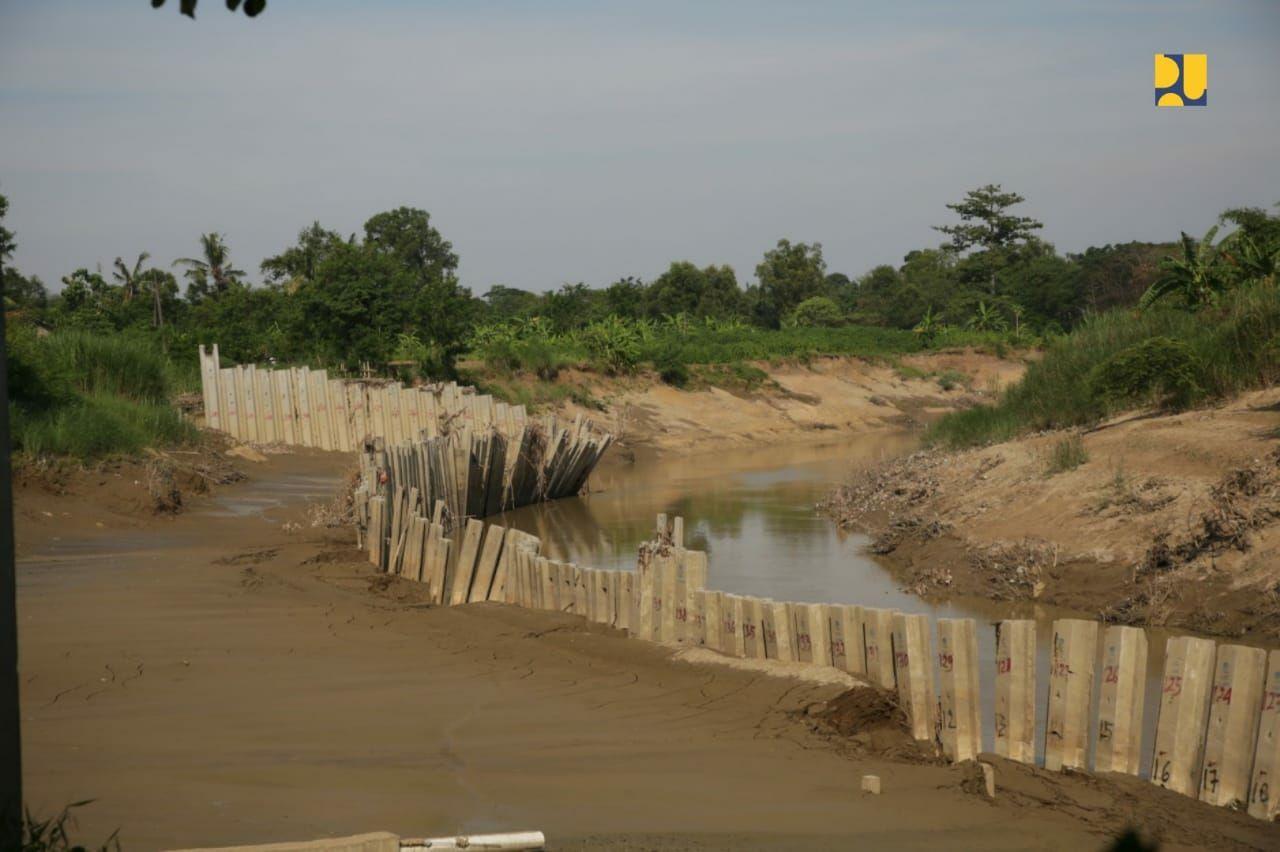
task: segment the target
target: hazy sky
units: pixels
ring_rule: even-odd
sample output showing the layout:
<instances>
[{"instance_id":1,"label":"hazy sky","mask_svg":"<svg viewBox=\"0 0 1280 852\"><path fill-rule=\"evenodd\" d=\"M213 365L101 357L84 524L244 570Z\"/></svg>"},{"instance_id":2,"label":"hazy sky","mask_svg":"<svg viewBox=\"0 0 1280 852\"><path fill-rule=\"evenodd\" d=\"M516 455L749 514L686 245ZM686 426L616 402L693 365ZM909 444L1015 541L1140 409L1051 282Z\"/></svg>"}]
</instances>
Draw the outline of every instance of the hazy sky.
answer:
<instances>
[{"instance_id":1,"label":"hazy sky","mask_svg":"<svg viewBox=\"0 0 1280 852\"><path fill-rule=\"evenodd\" d=\"M823 243L830 270L855 274L941 239L928 226L949 221L944 205L978 184L997 181L1029 198L1024 211L1046 222L1044 236L1066 252L1101 243L1202 233L1226 206L1280 203L1280 2L951 2L548 2L273 0L257 20L227 13L221 0L202 0L197 22L179 16L176 0L155 12L145 0L0 0L0 190L12 203L6 225L18 234L17 266L53 285L68 272L148 250L161 264L196 252L199 232L223 231L238 265L252 272L313 220L348 234L376 212L402 205L424 207L461 256L460 277L479 294L495 283L541 290L577 280L600 286L627 274L651 279L675 259L731 264L747 284L762 253L781 237ZM1152 57L1156 51L1209 54L1209 107L1159 110L1153 106Z\"/></svg>"}]
</instances>

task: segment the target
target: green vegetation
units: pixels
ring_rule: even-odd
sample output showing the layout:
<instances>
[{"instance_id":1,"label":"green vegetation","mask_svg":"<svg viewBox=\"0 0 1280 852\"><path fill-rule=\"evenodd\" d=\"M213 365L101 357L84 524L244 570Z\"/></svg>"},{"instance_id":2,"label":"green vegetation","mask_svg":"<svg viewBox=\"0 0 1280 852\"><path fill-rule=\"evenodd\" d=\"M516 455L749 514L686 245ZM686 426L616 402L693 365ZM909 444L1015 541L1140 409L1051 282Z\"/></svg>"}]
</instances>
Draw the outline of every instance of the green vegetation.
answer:
<instances>
[{"instance_id":1,"label":"green vegetation","mask_svg":"<svg viewBox=\"0 0 1280 852\"><path fill-rule=\"evenodd\" d=\"M1046 476L1050 476L1075 469L1088 461L1088 454L1084 446L1081 435L1074 432L1057 440L1051 449L1046 465Z\"/></svg>"},{"instance_id":2,"label":"green vegetation","mask_svg":"<svg viewBox=\"0 0 1280 852\"><path fill-rule=\"evenodd\" d=\"M42 820L35 818L29 810L24 811L21 830L21 841L20 852L87 852L91 848L99 852L118 852L121 848L118 837L118 831L114 832L99 846L91 847L75 842L71 839L69 829L75 826L73 810L91 804L92 799L68 804L57 817Z\"/></svg>"},{"instance_id":3,"label":"green vegetation","mask_svg":"<svg viewBox=\"0 0 1280 852\"><path fill-rule=\"evenodd\" d=\"M31 326L17 325L8 331L8 349L13 449L29 456L67 455L82 459L96 459L119 454L134 454L147 447L195 442L197 432L168 401L184 384L185 375L180 376L151 340L126 337L107 337L73 329L39 336Z\"/></svg>"},{"instance_id":4,"label":"green vegetation","mask_svg":"<svg viewBox=\"0 0 1280 852\"><path fill-rule=\"evenodd\" d=\"M928 349L971 345L1002 356L1019 347L1048 345L1048 356L998 404L943 421L933 435L946 443L973 444L1031 428L1081 424L1131 404L1189 405L1258 378L1252 370L1275 347L1254 325L1268 322L1266 290L1242 284L1273 281L1280 256L1278 218L1257 208L1228 210L1221 220L1232 232L1215 245L1216 232L1177 243L1103 246L1065 257L1036 236L1042 223L1015 212L1023 197L991 184L948 206L959 221L938 226L947 242L909 252L898 266L880 265L855 278L828 269L821 244L778 240L755 268L755 282L741 286L732 267L676 261L649 283L630 276L598 288L575 282L541 294L496 284L477 298L457 280L458 257L424 210L404 207L374 215L349 238L315 223L299 231L296 242L261 263L262 284L252 284L221 233L199 235L197 255L174 262L186 291L170 269L150 266L147 252L116 259L111 277L81 267L62 278L63 290L51 298L40 280L8 267L15 236L0 227L0 262L6 313L20 348L24 328L48 331L55 370L16 358L15 413L25 447L64 448L95 454L145 444L149 435L184 437L159 407L158 374L170 392L193 381L197 344L217 342L229 362L307 363L350 375L366 365L409 379L459 377L458 363L481 361L488 371L469 380L494 381L518 395L527 375L549 383L570 367L614 376L651 368L674 387L722 379L749 386L739 375L706 367L809 360L829 354L888 359ZM114 424L100 440L70 441L77 420L95 410ZM125 416L110 396L153 409ZM110 361L119 356L144 373L129 375ZM943 374L939 385L954 388L961 378ZM1259 305L1238 305L1247 290Z\"/></svg>"},{"instance_id":5,"label":"green vegetation","mask_svg":"<svg viewBox=\"0 0 1280 852\"><path fill-rule=\"evenodd\" d=\"M1144 311L1116 310L1093 316L1070 334L1056 338L1048 346L1043 358L1030 366L1022 381L1007 390L997 403L950 414L933 425L929 438L948 447L963 447L1004 440L1028 431L1088 425L1121 410L1150 404L1173 411L1274 382L1280 375L1280 294L1273 279L1261 279L1232 288L1209 306L1196 310L1158 305Z\"/></svg>"}]
</instances>

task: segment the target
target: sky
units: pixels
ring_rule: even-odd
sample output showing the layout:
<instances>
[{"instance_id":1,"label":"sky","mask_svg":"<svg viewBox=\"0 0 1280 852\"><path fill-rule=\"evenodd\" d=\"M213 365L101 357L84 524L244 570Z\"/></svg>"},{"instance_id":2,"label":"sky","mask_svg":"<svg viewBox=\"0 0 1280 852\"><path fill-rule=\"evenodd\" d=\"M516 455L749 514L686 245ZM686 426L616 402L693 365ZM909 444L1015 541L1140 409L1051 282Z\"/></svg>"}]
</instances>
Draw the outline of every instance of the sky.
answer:
<instances>
[{"instance_id":1,"label":"sky","mask_svg":"<svg viewBox=\"0 0 1280 852\"><path fill-rule=\"evenodd\" d=\"M56 290L62 275L147 251L160 266L197 252L201 232L223 232L237 264L257 280L260 260L287 248L313 220L347 235L373 214L403 205L424 208L460 257L459 277L478 295L497 284L542 291L573 281L602 286L629 274L651 281L674 260L730 264L748 284L763 253L781 238L822 243L830 271L855 275L943 239L930 226L952 221L944 205L992 181L1027 197L1021 211L1046 223L1041 235L1066 253L1093 245L1203 233L1226 207L1280 203L1280 1L1196 2L824 2L747 0L492 2L481 0L272 0L256 20L227 12L221 0L201 0L197 21L143 0L0 0L0 192L11 200L5 225L18 235L14 265ZM1208 53L1208 107L1155 108L1151 67L1156 52Z\"/></svg>"}]
</instances>

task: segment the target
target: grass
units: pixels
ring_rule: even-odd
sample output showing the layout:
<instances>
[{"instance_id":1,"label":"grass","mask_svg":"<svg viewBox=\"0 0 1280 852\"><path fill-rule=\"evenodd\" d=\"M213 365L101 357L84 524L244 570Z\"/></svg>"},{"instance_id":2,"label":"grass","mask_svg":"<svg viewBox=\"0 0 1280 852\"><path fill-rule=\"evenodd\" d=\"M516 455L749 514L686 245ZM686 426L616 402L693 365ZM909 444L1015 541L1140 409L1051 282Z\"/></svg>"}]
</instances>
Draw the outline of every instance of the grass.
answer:
<instances>
[{"instance_id":1,"label":"grass","mask_svg":"<svg viewBox=\"0 0 1280 852\"><path fill-rule=\"evenodd\" d=\"M1076 432L1056 440L1049 453L1046 465L1045 475L1049 476L1073 470L1087 462L1089 457L1081 436Z\"/></svg>"},{"instance_id":2,"label":"grass","mask_svg":"<svg viewBox=\"0 0 1280 852\"><path fill-rule=\"evenodd\" d=\"M1089 318L1071 333L1051 340L1042 359L1030 366L1021 382L1006 390L998 402L947 415L930 427L929 441L953 449L1005 440L1030 431L1076 427L1094 423L1114 413L1158 401L1159 406L1175 410L1225 398L1275 381L1280 375L1280 295L1273 283L1257 282L1227 293L1219 304L1194 313L1165 306L1144 311L1116 310ZM1169 361L1142 357L1157 337L1178 342L1180 357L1177 362L1179 393L1172 396L1160 393L1166 383L1158 373L1136 376L1141 381L1115 382L1113 372L1138 362L1144 368Z\"/></svg>"},{"instance_id":3,"label":"grass","mask_svg":"<svg viewBox=\"0 0 1280 852\"><path fill-rule=\"evenodd\" d=\"M191 380L186 369L175 367L159 348L146 339L99 335L78 331L60 331L40 338L33 327L16 324L9 330L8 349L13 449L29 457L64 456L89 461L115 455L134 455L149 447L189 444L198 440L198 431L169 404L171 393Z\"/></svg>"}]
</instances>

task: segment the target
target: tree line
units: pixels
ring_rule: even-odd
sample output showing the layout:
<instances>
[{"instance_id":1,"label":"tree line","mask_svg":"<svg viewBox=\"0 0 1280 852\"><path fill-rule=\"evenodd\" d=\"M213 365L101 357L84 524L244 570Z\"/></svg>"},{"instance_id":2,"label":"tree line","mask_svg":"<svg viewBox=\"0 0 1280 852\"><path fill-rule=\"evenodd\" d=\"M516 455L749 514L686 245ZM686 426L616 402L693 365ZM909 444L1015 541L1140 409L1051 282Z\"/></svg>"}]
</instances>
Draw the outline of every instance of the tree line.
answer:
<instances>
[{"instance_id":1,"label":"tree line","mask_svg":"<svg viewBox=\"0 0 1280 852\"><path fill-rule=\"evenodd\" d=\"M865 326L915 330L927 338L948 325L1030 339L1069 331L1092 313L1165 296L1201 302L1233 280L1273 262L1280 245L1278 218L1256 207L1228 210L1221 216L1236 232L1216 245L1213 230L1199 241L1184 234L1180 243L1122 243L1064 255L1036 235L1043 223L1015 212L1023 196L988 184L947 205L956 220L936 227L946 241L908 252L899 265L879 265L856 277L829 270L821 244L780 240L765 252L745 287L731 266L676 261L650 282L627 276L601 287L571 282L543 294L496 284L477 297L457 279L458 256L424 209L403 207L372 216L358 234L343 235L316 222L300 231L295 243L263 261L257 283L235 265L226 238L216 231L199 236L197 253L165 267L153 264L148 252L117 258L109 271L80 268L63 277L61 292L51 297L38 277L24 275L6 263L16 246L13 232L0 228L5 307L12 317L48 328L151 335L181 358L199 342L217 341L228 358L239 361L300 361L352 367L365 361L378 366L407 356L429 375L451 375L457 360L488 327L532 321L554 333L569 333L608 320L711 319L770 329L792 326ZM9 203L0 195L0 223Z\"/></svg>"}]
</instances>

